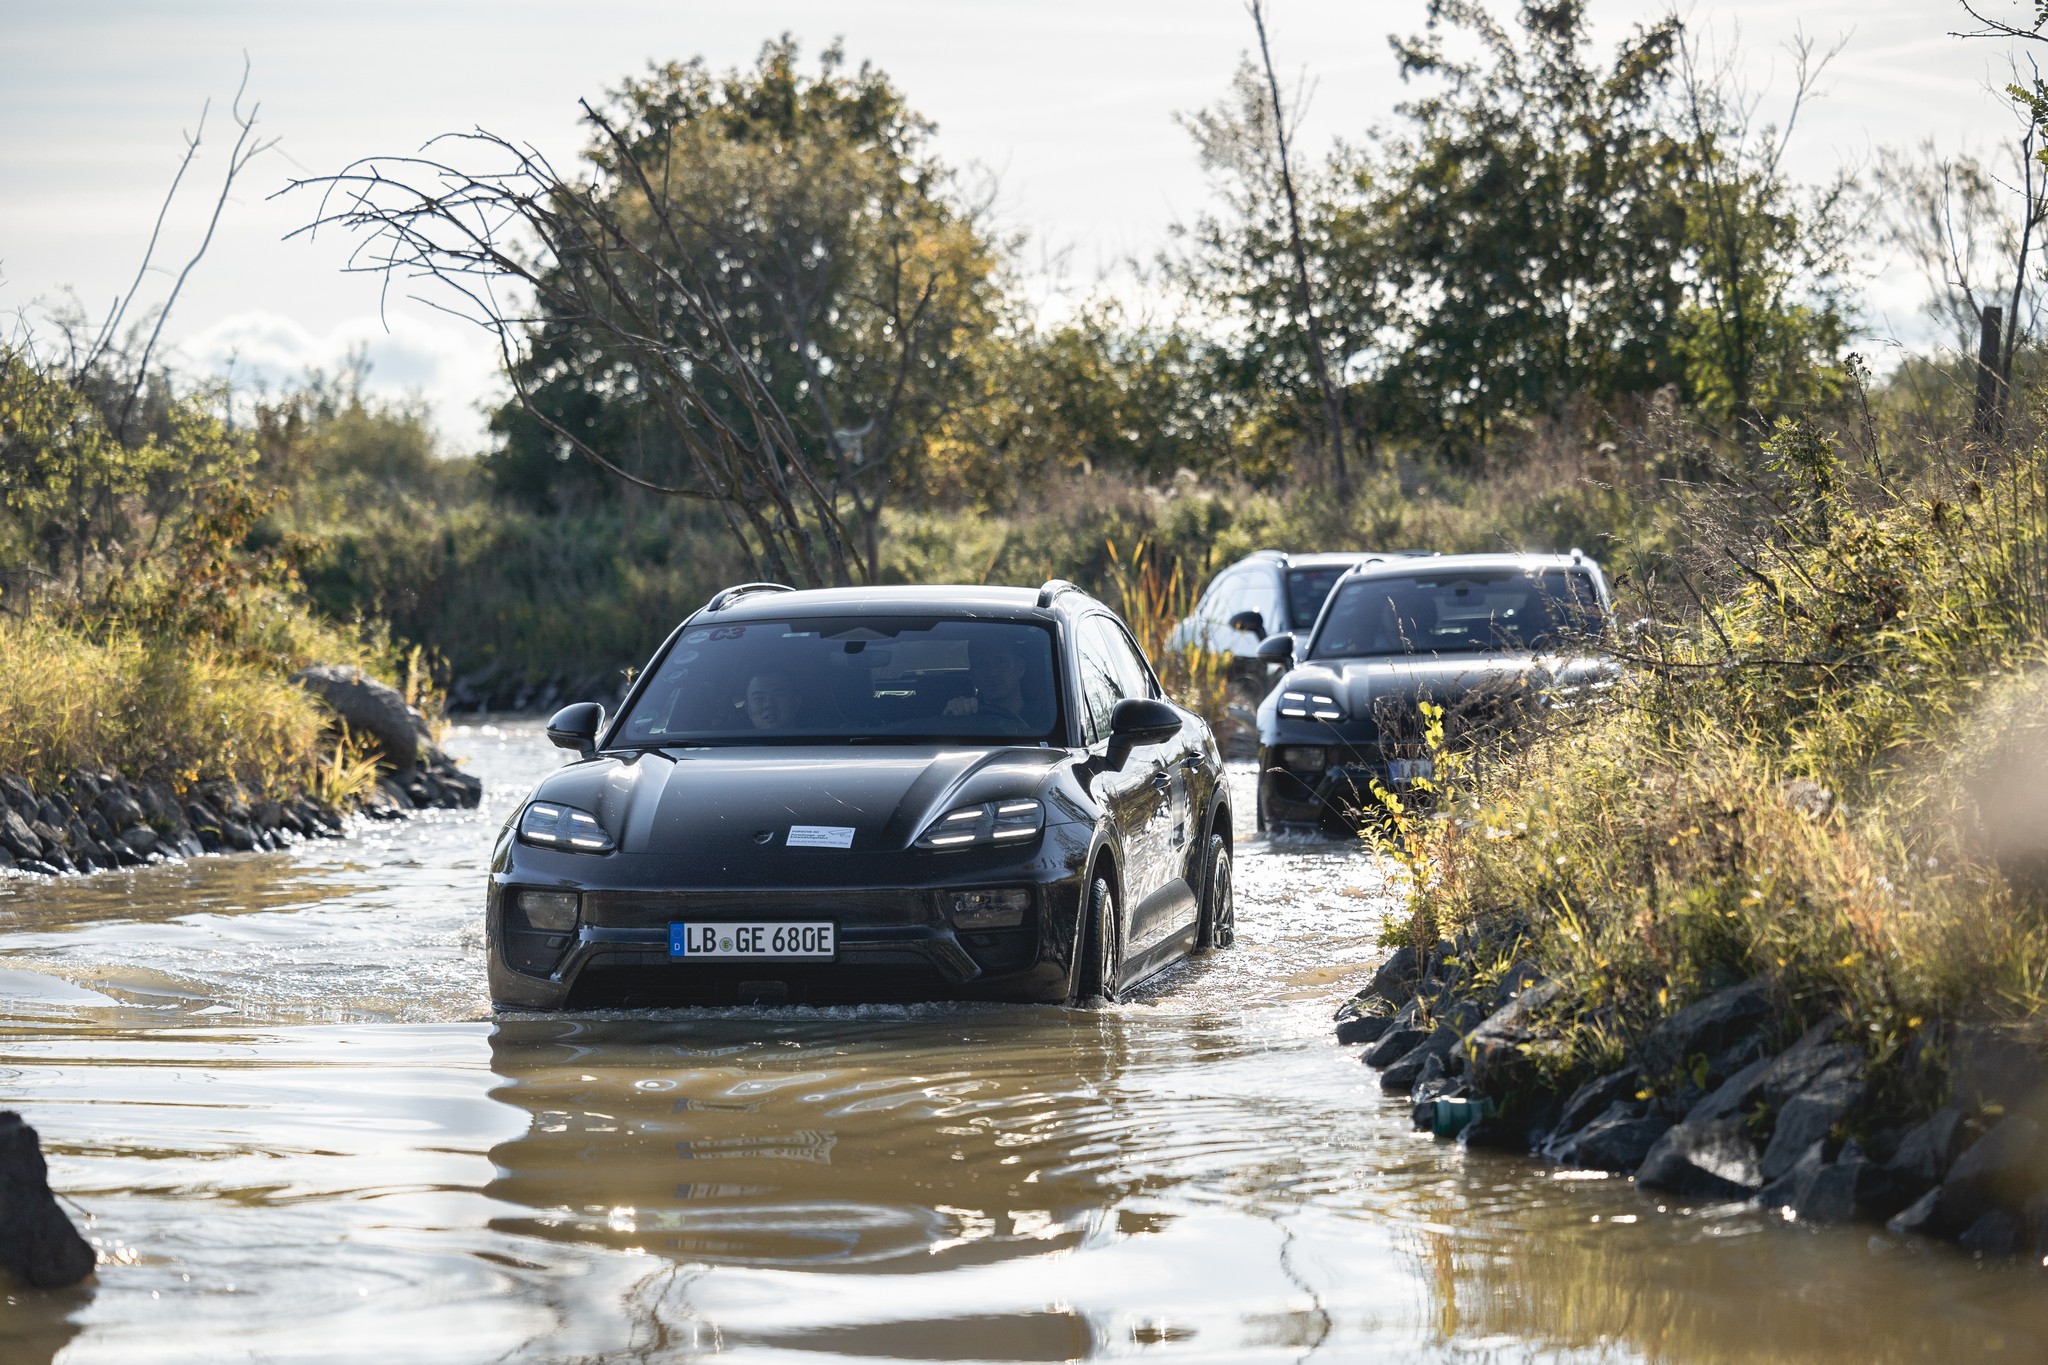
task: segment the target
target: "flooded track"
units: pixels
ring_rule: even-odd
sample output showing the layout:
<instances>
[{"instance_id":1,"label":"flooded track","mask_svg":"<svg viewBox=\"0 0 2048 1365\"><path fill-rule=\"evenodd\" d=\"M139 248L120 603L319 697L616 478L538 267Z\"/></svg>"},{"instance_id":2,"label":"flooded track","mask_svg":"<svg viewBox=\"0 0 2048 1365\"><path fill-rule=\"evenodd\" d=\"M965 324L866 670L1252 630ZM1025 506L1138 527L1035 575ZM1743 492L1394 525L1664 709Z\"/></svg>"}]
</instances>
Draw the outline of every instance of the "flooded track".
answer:
<instances>
[{"instance_id":1,"label":"flooded track","mask_svg":"<svg viewBox=\"0 0 2048 1365\"><path fill-rule=\"evenodd\" d=\"M937 1006L492 1018L483 994L479 890L491 834L530 781L557 759L532 724L459 728L450 744L490 786L481 812L438 813L300 849L50 883L0 881L0 1107L18 1107L42 1132L53 1176L102 1252L98 1279L61 1295L12 1293L0 1305L0 1362L311 1360L1184 1361L1912 1361L2048 1359L2048 1277L1850 1230L1795 1228L1746 1208L1681 1209L1631 1187L1428 1140L1329 1031L1330 1009L1361 980L1390 897L1375 864L1340 845L1263 845L1240 820L1239 947L1172 973L1115 1009Z\"/></svg>"}]
</instances>

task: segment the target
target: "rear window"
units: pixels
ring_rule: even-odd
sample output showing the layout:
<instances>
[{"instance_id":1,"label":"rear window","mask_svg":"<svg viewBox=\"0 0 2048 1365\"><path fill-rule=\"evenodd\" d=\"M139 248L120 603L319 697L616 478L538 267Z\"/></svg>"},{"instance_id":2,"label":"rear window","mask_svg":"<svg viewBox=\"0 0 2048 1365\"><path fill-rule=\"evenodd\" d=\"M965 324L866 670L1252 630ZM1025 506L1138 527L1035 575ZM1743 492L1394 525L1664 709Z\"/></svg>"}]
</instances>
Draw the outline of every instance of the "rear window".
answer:
<instances>
[{"instance_id":1,"label":"rear window","mask_svg":"<svg viewBox=\"0 0 2048 1365\"><path fill-rule=\"evenodd\" d=\"M1569 639L1600 630L1602 618L1593 581L1585 572L1552 569L1530 572L1509 569L1449 571L1374 577L1345 585L1338 592L1310 653L1316 658L1443 654L1555 649Z\"/></svg>"}]
</instances>

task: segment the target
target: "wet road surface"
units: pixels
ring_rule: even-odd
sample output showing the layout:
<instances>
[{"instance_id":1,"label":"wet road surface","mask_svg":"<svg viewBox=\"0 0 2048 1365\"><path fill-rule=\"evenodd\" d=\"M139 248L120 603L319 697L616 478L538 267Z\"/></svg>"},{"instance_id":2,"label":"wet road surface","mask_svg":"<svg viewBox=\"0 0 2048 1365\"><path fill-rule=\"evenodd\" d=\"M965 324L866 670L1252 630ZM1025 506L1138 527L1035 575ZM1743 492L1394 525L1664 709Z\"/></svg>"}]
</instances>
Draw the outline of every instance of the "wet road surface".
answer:
<instances>
[{"instance_id":1,"label":"wet road surface","mask_svg":"<svg viewBox=\"0 0 2048 1365\"><path fill-rule=\"evenodd\" d=\"M41 1129L53 1176L103 1256L99 1276L73 1291L0 1297L0 1361L753 1361L1902 1361L2048 1359L2048 1274L1844 1229L1804 1229L1744 1208L1682 1208L1628 1185L1429 1140L1329 1031L1330 1010L1362 980L1393 898L1377 864L1344 845L1260 842L1239 822L1239 947L1173 971L1114 1009L954 1006L747 1010L492 1018L483 993L479 887L492 833L532 780L558 760L532 723L459 726L450 744L489 785L481 812L439 812L292 850L52 882L0 880L0 1100Z\"/></svg>"}]
</instances>

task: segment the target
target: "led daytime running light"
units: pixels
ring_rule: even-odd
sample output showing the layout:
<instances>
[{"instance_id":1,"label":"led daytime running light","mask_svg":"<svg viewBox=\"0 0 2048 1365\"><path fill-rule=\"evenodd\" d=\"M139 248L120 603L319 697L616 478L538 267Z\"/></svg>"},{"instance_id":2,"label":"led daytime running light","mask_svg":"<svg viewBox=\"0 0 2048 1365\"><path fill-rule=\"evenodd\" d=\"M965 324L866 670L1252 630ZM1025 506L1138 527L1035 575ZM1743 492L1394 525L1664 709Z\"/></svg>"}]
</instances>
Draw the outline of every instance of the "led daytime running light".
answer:
<instances>
[{"instance_id":1,"label":"led daytime running light","mask_svg":"<svg viewBox=\"0 0 2048 1365\"><path fill-rule=\"evenodd\" d=\"M615 842L593 814L574 807L552 802L536 801L528 806L519 823L519 835L522 840L534 845L588 853L608 853L614 850Z\"/></svg>"},{"instance_id":2,"label":"led daytime running light","mask_svg":"<svg viewBox=\"0 0 2048 1365\"><path fill-rule=\"evenodd\" d=\"M1017 842L1035 837L1044 827L1044 811L1042 803L1034 799L1014 799L955 808L933 822L916 842L916 847L940 849Z\"/></svg>"},{"instance_id":3,"label":"led daytime running light","mask_svg":"<svg viewBox=\"0 0 2048 1365\"><path fill-rule=\"evenodd\" d=\"M1321 721L1335 721L1343 719L1343 713L1335 697L1321 693L1289 690L1281 693L1279 716L1296 719L1315 719Z\"/></svg>"}]
</instances>

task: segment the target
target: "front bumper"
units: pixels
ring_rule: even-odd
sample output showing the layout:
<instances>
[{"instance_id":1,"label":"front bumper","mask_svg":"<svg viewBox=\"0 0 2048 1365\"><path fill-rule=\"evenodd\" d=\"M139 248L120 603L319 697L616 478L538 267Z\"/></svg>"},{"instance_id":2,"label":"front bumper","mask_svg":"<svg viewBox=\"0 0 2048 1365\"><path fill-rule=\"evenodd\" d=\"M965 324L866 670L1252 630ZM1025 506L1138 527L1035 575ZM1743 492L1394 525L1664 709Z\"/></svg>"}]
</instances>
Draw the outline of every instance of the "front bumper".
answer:
<instances>
[{"instance_id":1,"label":"front bumper","mask_svg":"<svg viewBox=\"0 0 2048 1365\"><path fill-rule=\"evenodd\" d=\"M578 1008L617 1005L824 1003L940 999L1058 1001L1067 998L1083 895L1084 857L1073 857L1072 840L1049 829L1036 850L1000 850L1000 856L907 852L893 862L899 883L883 886L715 889L653 885L631 854L599 859L514 845L492 874L487 903L488 975L493 1003L502 1008ZM837 926L832 960L684 961L669 956L669 924L693 920L777 922L829 920ZM948 919L942 899L951 891L1029 887L1033 903L1017 928L957 929ZM570 931L548 934L529 925L512 892L571 888L582 892L579 919Z\"/></svg>"},{"instance_id":2,"label":"front bumper","mask_svg":"<svg viewBox=\"0 0 2048 1365\"><path fill-rule=\"evenodd\" d=\"M1261 747L1259 758L1259 814L1262 828L1278 830L1314 828L1325 832L1354 833L1383 807L1374 789L1383 789L1412 806L1428 793L1419 786L1435 776L1431 762L1406 746L1395 748L1326 744L1318 746L1289 743ZM1303 748L1321 753L1322 765L1316 768L1300 761Z\"/></svg>"}]
</instances>

